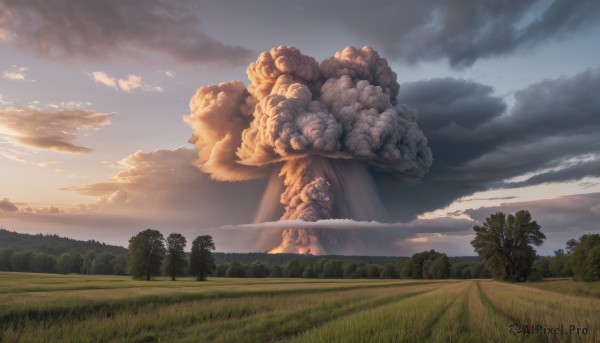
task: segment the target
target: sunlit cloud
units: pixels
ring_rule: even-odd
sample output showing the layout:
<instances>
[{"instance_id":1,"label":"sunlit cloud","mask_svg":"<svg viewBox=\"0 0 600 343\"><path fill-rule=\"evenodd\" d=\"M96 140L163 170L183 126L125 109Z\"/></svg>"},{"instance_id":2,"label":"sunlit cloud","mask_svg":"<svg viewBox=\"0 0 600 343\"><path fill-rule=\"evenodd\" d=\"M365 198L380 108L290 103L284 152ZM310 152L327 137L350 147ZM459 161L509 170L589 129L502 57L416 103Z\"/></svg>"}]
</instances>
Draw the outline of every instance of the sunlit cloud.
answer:
<instances>
[{"instance_id":1,"label":"sunlit cloud","mask_svg":"<svg viewBox=\"0 0 600 343\"><path fill-rule=\"evenodd\" d=\"M115 113L104 113L76 108L40 109L26 106L0 109L0 131L6 134L7 141L17 146L40 150L44 150L67 153L86 153L92 151L90 148L74 144L81 131L106 126L111 123L110 119Z\"/></svg>"},{"instance_id":2,"label":"sunlit cloud","mask_svg":"<svg viewBox=\"0 0 600 343\"><path fill-rule=\"evenodd\" d=\"M146 92L163 92L164 90L162 87L148 84L143 81L141 76L132 74L128 74L126 78L121 79L119 78L113 77L104 72L98 71L89 74L95 82L99 83L116 90L120 90L129 93L133 91L138 90Z\"/></svg>"},{"instance_id":3,"label":"sunlit cloud","mask_svg":"<svg viewBox=\"0 0 600 343\"><path fill-rule=\"evenodd\" d=\"M40 167L52 167L57 166L61 164L61 162L57 161L43 161L36 164L36 165Z\"/></svg>"}]
</instances>

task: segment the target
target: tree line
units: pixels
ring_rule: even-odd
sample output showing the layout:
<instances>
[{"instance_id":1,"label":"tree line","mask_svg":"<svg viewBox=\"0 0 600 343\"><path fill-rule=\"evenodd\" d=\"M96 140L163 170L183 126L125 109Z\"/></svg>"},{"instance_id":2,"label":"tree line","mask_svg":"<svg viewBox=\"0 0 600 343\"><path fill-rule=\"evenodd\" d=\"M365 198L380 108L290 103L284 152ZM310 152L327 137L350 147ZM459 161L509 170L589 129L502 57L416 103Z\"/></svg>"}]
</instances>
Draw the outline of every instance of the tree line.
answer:
<instances>
[{"instance_id":1,"label":"tree line","mask_svg":"<svg viewBox=\"0 0 600 343\"><path fill-rule=\"evenodd\" d=\"M447 255L433 250L413 254L410 258L395 258L396 261L383 264L378 264L354 258L351 262L329 257L323 258L315 257L305 260L303 255L296 255L297 259L292 259L283 264L268 264L256 261L250 264L243 264L235 260L217 265L215 276L221 277L252 278L276 277L297 278L316 278L327 279L331 278L362 279L395 279L402 278L409 279L490 278L489 274L481 262L471 262L459 261L452 263Z\"/></svg>"},{"instance_id":2,"label":"tree line","mask_svg":"<svg viewBox=\"0 0 600 343\"><path fill-rule=\"evenodd\" d=\"M445 254L431 250L414 254L410 257L319 256L288 254L242 253L213 253L215 247L211 236L199 236L192 243L191 253L185 253L186 239L180 234L171 234L165 240L159 231L148 229L130 238L128 249L108 245L94 241L81 242L52 235L25 235L0 229L0 270L29 272L131 275L135 278L148 280L157 275L168 275L174 280L179 276L190 275L202 280L211 275L222 277L291 277L314 278L409 278L413 279L474 278L492 278L508 281L533 281L551 277L571 277L579 281L600 281L600 234L586 234L577 239L567 240L565 249L556 250L553 256L538 256L534 247L542 244L546 237L541 231L541 226L534 221L528 211L522 210L510 215L500 212L492 214L480 225L474 226L475 238L471 243L479 257L449 257Z\"/></svg>"}]
</instances>

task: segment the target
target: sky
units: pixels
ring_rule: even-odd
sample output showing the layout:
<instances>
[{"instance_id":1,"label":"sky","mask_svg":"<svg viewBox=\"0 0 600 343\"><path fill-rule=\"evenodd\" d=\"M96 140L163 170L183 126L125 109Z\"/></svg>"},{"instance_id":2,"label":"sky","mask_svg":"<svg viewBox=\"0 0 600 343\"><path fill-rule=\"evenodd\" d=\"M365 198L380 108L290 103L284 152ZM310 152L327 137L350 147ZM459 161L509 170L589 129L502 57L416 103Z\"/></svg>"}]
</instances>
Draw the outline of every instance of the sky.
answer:
<instances>
[{"instance_id":1,"label":"sky","mask_svg":"<svg viewBox=\"0 0 600 343\"><path fill-rule=\"evenodd\" d=\"M189 140L193 131L182 119L190 113L190 100L199 87L235 80L249 84L246 68L264 51L282 45L295 47L320 62L349 46L370 46L386 59L401 87L396 101L418 111L418 123L434 156L430 170L417 182L400 182L388 174L373 172L379 196L389 213L388 222L352 222L336 220L312 224L341 236L352 236L347 253L369 255L408 255L431 248L452 255L472 255L473 228L492 213L528 209L548 237L537 253L549 256L569 239L600 230L600 68L600 2L592 0L464 1L333 1L324 3L315 1L209 1L121 0L85 1L50 0L0 1L0 227L25 233L47 233L126 246L130 237L146 228L183 233L190 241L199 234L212 234L218 251L266 251L276 245L282 228L298 223L253 223L268 180L237 182L215 181L192 164L199 154Z\"/></svg>"}]
</instances>

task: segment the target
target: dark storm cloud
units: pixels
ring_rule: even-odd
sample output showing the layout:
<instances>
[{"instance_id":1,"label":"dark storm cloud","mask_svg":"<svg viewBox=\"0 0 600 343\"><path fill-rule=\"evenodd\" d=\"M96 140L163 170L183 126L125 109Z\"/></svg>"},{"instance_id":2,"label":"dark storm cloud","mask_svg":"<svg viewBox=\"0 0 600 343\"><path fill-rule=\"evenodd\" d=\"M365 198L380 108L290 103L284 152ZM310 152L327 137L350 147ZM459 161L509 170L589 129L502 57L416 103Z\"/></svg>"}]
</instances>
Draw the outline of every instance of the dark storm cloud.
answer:
<instances>
[{"instance_id":1,"label":"dark storm cloud","mask_svg":"<svg viewBox=\"0 0 600 343\"><path fill-rule=\"evenodd\" d=\"M593 0L507 0L503 1L485 0L384 0L375 2L352 0L340 2L330 1L310 1L288 2L265 0L246 2L224 0L218 4L227 10L223 13L240 13L235 17L241 22L259 22L276 35L280 32L281 26L301 29L307 22L327 30L343 30L377 49L385 56L411 63L427 60L447 60L451 66L458 69L468 67L478 60L503 56L530 50L546 42L556 42L585 31L600 21L600 2Z\"/></svg>"},{"instance_id":2,"label":"dark storm cloud","mask_svg":"<svg viewBox=\"0 0 600 343\"><path fill-rule=\"evenodd\" d=\"M456 199L491 187L503 188L516 186L504 180L525 174L536 172L540 174L526 181L527 185L574 180L597 175L597 160L582 161L578 164L565 166L565 161L600 151L600 141L597 134L600 130L600 98L596 96L600 81L600 70L588 70L571 77L539 82L515 93L515 104L510 110L506 110L502 100L491 95L491 89L475 82L451 79L436 79L405 84L401 86L399 101L419 110L419 123L432 150L434 161L429 172L418 186L408 187L383 175L377 177L385 204L401 218L408 219L419 213L444 207Z\"/></svg>"},{"instance_id":3,"label":"dark storm cloud","mask_svg":"<svg viewBox=\"0 0 600 343\"><path fill-rule=\"evenodd\" d=\"M50 0L16 1L7 0L0 2L0 39L7 40L19 48L42 56L60 60L71 60L80 59L103 60L124 56L138 58L149 58L148 53L164 55L180 62L237 65L248 60L251 51L243 47L227 45L203 33L199 27L200 21L200 7L195 1L181 0L176 1L156 0L105 0L101 1L87 0L82 1Z\"/></svg>"},{"instance_id":4,"label":"dark storm cloud","mask_svg":"<svg viewBox=\"0 0 600 343\"><path fill-rule=\"evenodd\" d=\"M575 181L583 179L585 177L600 177L600 158L594 160L581 162L563 168L558 170L551 170L542 174L533 176L526 180L521 182L516 182L511 184L512 187L520 187L544 183L570 181Z\"/></svg>"},{"instance_id":5,"label":"dark storm cloud","mask_svg":"<svg viewBox=\"0 0 600 343\"><path fill-rule=\"evenodd\" d=\"M499 1L461 0L441 1L437 0L419 1L390 1L373 4L363 1L344 2L345 6L336 6L337 17L349 30L362 37L379 43L380 47L387 47L385 53L410 62L425 60L447 59L451 66L458 68L470 66L479 59L511 54L520 50L529 49L547 40L557 40L576 33L590 25L597 23L600 18L600 2L593 0L578 1L564 0L519 0ZM320 13L333 13L323 9Z\"/></svg>"}]
</instances>

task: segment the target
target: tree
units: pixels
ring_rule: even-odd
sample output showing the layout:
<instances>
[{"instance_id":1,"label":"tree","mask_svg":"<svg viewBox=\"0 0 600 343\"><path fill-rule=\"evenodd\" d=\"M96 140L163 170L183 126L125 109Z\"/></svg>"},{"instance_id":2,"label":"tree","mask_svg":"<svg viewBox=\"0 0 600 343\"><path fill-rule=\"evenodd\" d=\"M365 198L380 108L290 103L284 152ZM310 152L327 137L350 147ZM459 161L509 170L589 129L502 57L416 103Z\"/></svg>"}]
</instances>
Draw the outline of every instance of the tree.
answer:
<instances>
[{"instance_id":1,"label":"tree","mask_svg":"<svg viewBox=\"0 0 600 343\"><path fill-rule=\"evenodd\" d=\"M10 259L13 252L11 249L6 248L2 248L1 250L0 248L0 271L10 271L11 269L11 264Z\"/></svg>"},{"instance_id":2,"label":"tree","mask_svg":"<svg viewBox=\"0 0 600 343\"><path fill-rule=\"evenodd\" d=\"M343 276L343 266L341 261L328 260L324 265L323 272L323 278L342 278Z\"/></svg>"},{"instance_id":3,"label":"tree","mask_svg":"<svg viewBox=\"0 0 600 343\"><path fill-rule=\"evenodd\" d=\"M345 263L343 269L343 278L346 278L351 279L356 278L356 273L357 265L354 263L350 263L352 262L348 263Z\"/></svg>"},{"instance_id":4,"label":"tree","mask_svg":"<svg viewBox=\"0 0 600 343\"><path fill-rule=\"evenodd\" d=\"M433 263L436 259L443 256L447 256L441 253L434 250L425 251L418 253L413 254L409 260L404 264L402 271L402 276L406 278L418 279L429 278L433 278L430 270ZM448 272L449 275L449 269Z\"/></svg>"},{"instance_id":5,"label":"tree","mask_svg":"<svg viewBox=\"0 0 600 343\"><path fill-rule=\"evenodd\" d=\"M129 241L127 271L135 279L139 279L146 278L147 281L153 276L159 275L162 262L165 252L163 235L158 230L147 229L132 237Z\"/></svg>"},{"instance_id":6,"label":"tree","mask_svg":"<svg viewBox=\"0 0 600 343\"><path fill-rule=\"evenodd\" d=\"M79 274L80 273L83 266L83 262L84 262L83 258L79 253L75 252L71 252L72 262L72 268L70 272Z\"/></svg>"},{"instance_id":7,"label":"tree","mask_svg":"<svg viewBox=\"0 0 600 343\"><path fill-rule=\"evenodd\" d=\"M569 257L569 263L571 266L575 280L582 281L593 281L600 280L600 234L587 234L580 237L579 241L571 245L571 254Z\"/></svg>"},{"instance_id":8,"label":"tree","mask_svg":"<svg viewBox=\"0 0 600 343\"><path fill-rule=\"evenodd\" d=\"M225 272L225 276L228 277L232 277L237 278L246 277L246 275L244 267L237 261L232 261L227 268Z\"/></svg>"},{"instance_id":9,"label":"tree","mask_svg":"<svg viewBox=\"0 0 600 343\"><path fill-rule=\"evenodd\" d=\"M170 276L173 282L175 281L177 276L184 275L187 264L186 255L185 257L184 249L186 245L186 238L180 234L176 233L173 233L168 236L166 241L167 243L167 251L165 261L165 270L166 274Z\"/></svg>"},{"instance_id":10,"label":"tree","mask_svg":"<svg viewBox=\"0 0 600 343\"><path fill-rule=\"evenodd\" d=\"M254 278L263 278L269 275L269 271L266 265L263 264L258 262L255 262L249 267L248 272L248 276Z\"/></svg>"},{"instance_id":11,"label":"tree","mask_svg":"<svg viewBox=\"0 0 600 343\"><path fill-rule=\"evenodd\" d=\"M33 257L33 252L29 251L19 251L21 252L16 252L12 254L10 258L11 268L12 271L26 272L31 271L30 266L31 261Z\"/></svg>"},{"instance_id":12,"label":"tree","mask_svg":"<svg viewBox=\"0 0 600 343\"><path fill-rule=\"evenodd\" d=\"M442 254L433 260L429 268L429 275L434 279L443 279L448 278L450 274L450 270L451 266L448 258L446 254Z\"/></svg>"},{"instance_id":13,"label":"tree","mask_svg":"<svg viewBox=\"0 0 600 343\"><path fill-rule=\"evenodd\" d=\"M212 253L215 249L215 246L212 237L209 235L204 235L202 236L198 236L192 243L192 245L189 268L190 274L195 276L197 281L205 281L206 277L213 274L215 272L216 268L214 257Z\"/></svg>"},{"instance_id":14,"label":"tree","mask_svg":"<svg viewBox=\"0 0 600 343\"><path fill-rule=\"evenodd\" d=\"M283 276L287 278L298 277L302 277L302 274L304 270L304 268L300 261L296 260L293 260L286 264L286 265L283 270Z\"/></svg>"},{"instance_id":15,"label":"tree","mask_svg":"<svg viewBox=\"0 0 600 343\"><path fill-rule=\"evenodd\" d=\"M378 266L371 264L370 263L367 267L367 278L372 279L379 278L380 273L380 269Z\"/></svg>"},{"instance_id":16,"label":"tree","mask_svg":"<svg viewBox=\"0 0 600 343\"><path fill-rule=\"evenodd\" d=\"M307 264L309 265L306 265L303 271L302 276L304 278L314 278L315 276L313 269L313 268L312 264Z\"/></svg>"},{"instance_id":17,"label":"tree","mask_svg":"<svg viewBox=\"0 0 600 343\"><path fill-rule=\"evenodd\" d=\"M55 271L56 264L56 260L54 256L48 254L43 252L39 252L32 257L30 267L31 271L41 273L49 273Z\"/></svg>"},{"instance_id":18,"label":"tree","mask_svg":"<svg viewBox=\"0 0 600 343\"><path fill-rule=\"evenodd\" d=\"M396 270L394 266L390 263L387 263L383 268L380 273L380 278L383 279L392 279L397 277Z\"/></svg>"},{"instance_id":19,"label":"tree","mask_svg":"<svg viewBox=\"0 0 600 343\"><path fill-rule=\"evenodd\" d=\"M98 255L94 260L92 264L91 270L91 274L104 275L109 275L113 274L115 255L105 252Z\"/></svg>"},{"instance_id":20,"label":"tree","mask_svg":"<svg viewBox=\"0 0 600 343\"><path fill-rule=\"evenodd\" d=\"M215 274L215 276L220 277L225 277L228 266L224 264L219 264L217 267Z\"/></svg>"},{"instance_id":21,"label":"tree","mask_svg":"<svg viewBox=\"0 0 600 343\"><path fill-rule=\"evenodd\" d=\"M533 262L532 267L538 273L539 273L540 278L545 278L550 277L553 275L550 271L550 263L553 258L551 257L543 256L545 257L539 257Z\"/></svg>"},{"instance_id":22,"label":"tree","mask_svg":"<svg viewBox=\"0 0 600 343\"><path fill-rule=\"evenodd\" d=\"M271 267L271 271L270 276L272 278L278 278L282 277L283 272L282 271L281 267L277 265L275 265Z\"/></svg>"},{"instance_id":23,"label":"tree","mask_svg":"<svg viewBox=\"0 0 600 343\"><path fill-rule=\"evenodd\" d=\"M59 257L57 261L57 272L63 274L70 274L73 268L73 258L71 254L69 253L64 253L59 256Z\"/></svg>"},{"instance_id":24,"label":"tree","mask_svg":"<svg viewBox=\"0 0 600 343\"><path fill-rule=\"evenodd\" d=\"M81 268L81 273L84 274L91 274L93 260L95 259L97 255L95 252L91 251L87 253L86 253L83 259L82 265Z\"/></svg>"},{"instance_id":25,"label":"tree","mask_svg":"<svg viewBox=\"0 0 600 343\"><path fill-rule=\"evenodd\" d=\"M502 212L495 213L486 218L483 226L474 226L476 237L471 243L477 253L483 260L486 267L496 279L512 281L524 281L530 272L536 253L532 245L540 246L547 237L540 231L541 227L536 221L532 221L530 213L524 209L513 214L506 215Z\"/></svg>"},{"instance_id":26,"label":"tree","mask_svg":"<svg viewBox=\"0 0 600 343\"><path fill-rule=\"evenodd\" d=\"M113 269L112 273L115 275L126 275L127 271L127 254L121 254L117 256L116 256L113 262Z\"/></svg>"}]
</instances>

